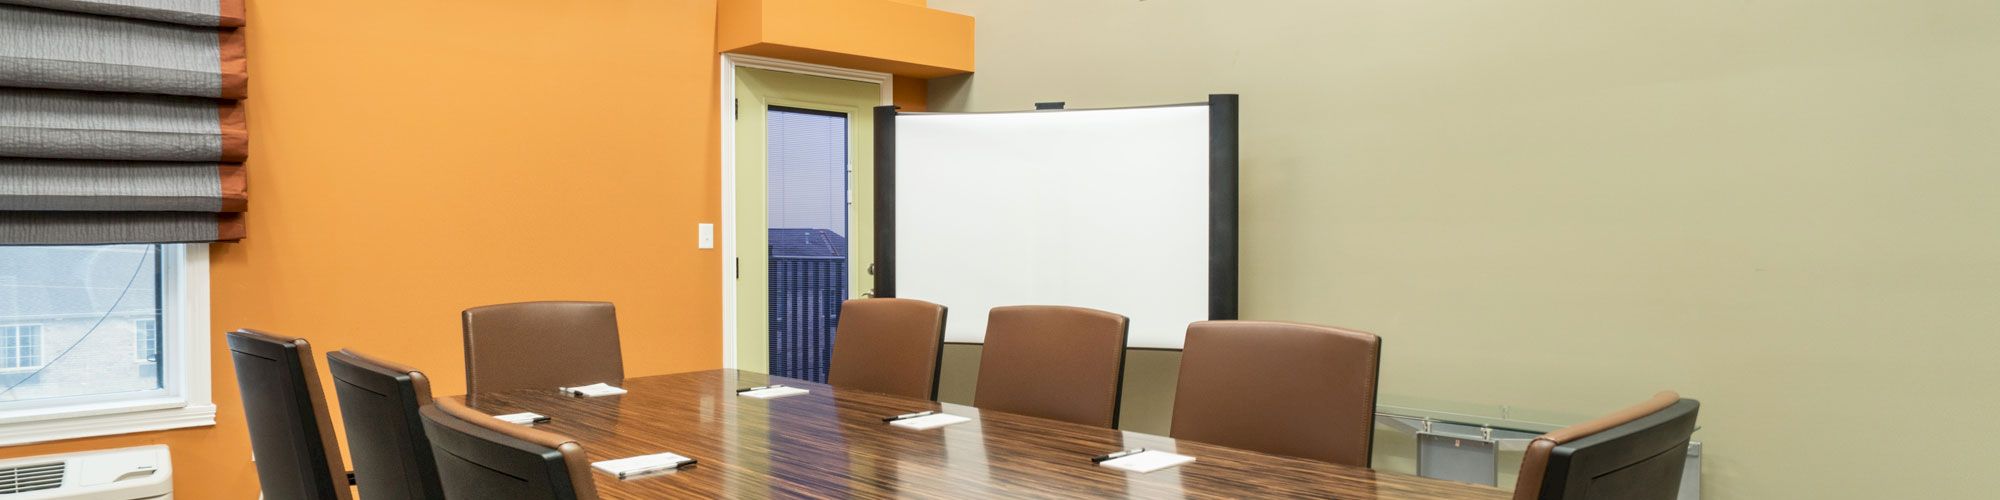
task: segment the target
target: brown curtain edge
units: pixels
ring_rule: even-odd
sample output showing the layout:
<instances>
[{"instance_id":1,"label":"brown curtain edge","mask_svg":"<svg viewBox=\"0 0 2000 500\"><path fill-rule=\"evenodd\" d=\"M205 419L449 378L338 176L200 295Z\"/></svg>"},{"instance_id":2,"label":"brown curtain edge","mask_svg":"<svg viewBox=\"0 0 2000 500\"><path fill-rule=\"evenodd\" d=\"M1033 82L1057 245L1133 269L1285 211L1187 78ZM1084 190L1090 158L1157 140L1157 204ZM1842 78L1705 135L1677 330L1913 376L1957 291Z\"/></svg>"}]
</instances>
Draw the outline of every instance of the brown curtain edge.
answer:
<instances>
[{"instance_id":1,"label":"brown curtain edge","mask_svg":"<svg viewBox=\"0 0 2000 500\"><path fill-rule=\"evenodd\" d=\"M245 26L245 17L244 0L218 0L218 26L227 27L240 27Z\"/></svg>"},{"instance_id":2,"label":"brown curtain edge","mask_svg":"<svg viewBox=\"0 0 2000 500\"><path fill-rule=\"evenodd\" d=\"M232 101L225 101L218 106L218 121L219 129L222 140L221 162L242 162L247 159L248 143L246 119L242 105L238 102Z\"/></svg>"},{"instance_id":3,"label":"brown curtain edge","mask_svg":"<svg viewBox=\"0 0 2000 500\"><path fill-rule=\"evenodd\" d=\"M225 29L218 33L219 57L219 68L221 80L220 98L238 100L247 98L248 77L247 72L246 41L241 29Z\"/></svg>"},{"instance_id":4,"label":"brown curtain edge","mask_svg":"<svg viewBox=\"0 0 2000 500\"><path fill-rule=\"evenodd\" d=\"M218 223L216 233L218 242L234 242L243 239L246 235L247 229L241 214L229 213L218 216Z\"/></svg>"},{"instance_id":5,"label":"brown curtain edge","mask_svg":"<svg viewBox=\"0 0 2000 500\"><path fill-rule=\"evenodd\" d=\"M217 170L218 174L218 184L220 188L221 206L221 212L242 212L247 211L248 194L247 189L247 172L242 165L219 165Z\"/></svg>"}]
</instances>

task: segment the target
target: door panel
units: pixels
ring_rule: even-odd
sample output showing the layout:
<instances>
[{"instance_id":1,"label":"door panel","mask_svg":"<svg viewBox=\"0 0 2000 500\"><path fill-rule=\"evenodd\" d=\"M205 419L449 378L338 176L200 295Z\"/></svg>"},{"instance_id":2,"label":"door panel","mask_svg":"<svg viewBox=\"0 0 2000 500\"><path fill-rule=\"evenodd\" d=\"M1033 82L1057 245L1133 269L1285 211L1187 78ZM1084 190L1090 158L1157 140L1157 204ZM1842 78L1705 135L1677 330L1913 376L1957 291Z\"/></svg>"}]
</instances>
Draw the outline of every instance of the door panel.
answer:
<instances>
[{"instance_id":1,"label":"door panel","mask_svg":"<svg viewBox=\"0 0 2000 500\"><path fill-rule=\"evenodd\" d=\"M749 68L736 68L736 234L725 236L735 238L737 253L737 366L744 370L771 373L771 240L769 149L769 111L774 107L845 115L847 121L849 209L846 236L847 251L846 294L849 299L873 288L873 278L867 271L873 257L873 140L873 107L881 103L881 90L877 84ZM790 307L786 311L813 309ZM828 321L832 318L799 318Z\"/></svg>"}]
</instances>

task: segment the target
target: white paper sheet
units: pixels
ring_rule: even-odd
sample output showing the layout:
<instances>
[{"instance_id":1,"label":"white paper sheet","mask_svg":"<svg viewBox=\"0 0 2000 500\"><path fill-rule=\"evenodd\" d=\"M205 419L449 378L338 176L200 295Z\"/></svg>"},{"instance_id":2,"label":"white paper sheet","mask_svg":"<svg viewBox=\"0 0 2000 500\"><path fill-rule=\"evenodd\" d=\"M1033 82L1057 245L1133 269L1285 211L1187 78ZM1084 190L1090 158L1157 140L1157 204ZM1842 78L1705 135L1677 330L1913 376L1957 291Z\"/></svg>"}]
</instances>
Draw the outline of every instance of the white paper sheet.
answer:
<instances>
[{"instance_id":1,"label":"white paper sheet","mask_svg":"<svg viewBox=\"0 0 2000 500\"><path fill-rule=\"evenodd\" d=\"M791 396L809 394L809 390L791 387L775 387L773 388L764 389L739 393L740 396L748 397L758 399L773 399Z\"/></svg>"},{"instance_id":2,"label":"white paper sheet","mask_svg":"<svg viewBox=\"0 0 2000 500\"><path fill-rule=\"evenodd\" d=\"M1195 457L1159 451L1150 450L1102 462L1098 465L1134 472L1147 473L1195 461Z\"/></svg>"},{"instance_id":3,"label":"white paper sheet","mask_svg":"<svg viewBox=\"0 0 2000 500\"><path fill-rule=\"evenodd\" d=\"M574 387L568 387L560 388L562 393L578 397L595 397L625 394L627 391L621 388L602 383L597 383L589 385Z\"/></svg>"},{"instance_id":4,"label":"white paper sheet","mask_svg":"<svg viewBox=\"0 0 2000 500\"><path fill-rule=\"evenodd\" d=\"M890 425L916 430L926 430L969 421L969 418L948 414L936 414L893 421Z\"/></svg>"},{"instance_id":5,"label":"white paper sheet","mask_svg":"<svg viewBox=\"0 0 2000 500\"><path fill-rule=\"evenodd\" d=\"M673 453L659 453L655 454L594 462L592 468L617 476L621 479L635 475L670 470L693 459Z\"/></svg>"},{"instance_id":6,"label":"white paper sheet","mask_svg":"<svg viewBox=\"0 0 2000 500\"><path fill-rule=\"evenodd\" d=\"M495 415L494 418L514 424L525 425L532 425L535 419L545 417L542 415L531 412L522 412L518 413L499 415Z\"/></svg>"}]
</instances>

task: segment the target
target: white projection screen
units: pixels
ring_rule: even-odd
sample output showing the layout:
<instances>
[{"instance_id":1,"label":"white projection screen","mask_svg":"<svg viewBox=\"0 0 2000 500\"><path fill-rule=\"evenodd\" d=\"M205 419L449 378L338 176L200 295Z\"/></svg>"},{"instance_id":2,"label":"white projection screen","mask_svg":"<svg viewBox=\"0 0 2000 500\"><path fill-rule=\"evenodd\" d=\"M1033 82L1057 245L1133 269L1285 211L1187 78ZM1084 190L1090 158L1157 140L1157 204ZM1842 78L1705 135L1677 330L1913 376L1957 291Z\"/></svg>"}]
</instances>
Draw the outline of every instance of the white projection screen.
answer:
<instances>
[{"instance_id":1,"label":"white projection screen","mask_svg":"<svg viewBox=\"0 0 2000 500\"><path fill-rule=\"evenodd\" d=\"M1119 313L1131 318L1127 347L1180 349L1189 322L1236 317L1236 101L1234 95L1217 95L1207 103L1137 108L985 113L903 113L878 122L892 144L878 144L878 187L886 174L889 188L878 194L878 293L924 300L948 306L947 342L983 343L989 309L1009 305L1070 305Z\"/></svg>"}]
</instances>

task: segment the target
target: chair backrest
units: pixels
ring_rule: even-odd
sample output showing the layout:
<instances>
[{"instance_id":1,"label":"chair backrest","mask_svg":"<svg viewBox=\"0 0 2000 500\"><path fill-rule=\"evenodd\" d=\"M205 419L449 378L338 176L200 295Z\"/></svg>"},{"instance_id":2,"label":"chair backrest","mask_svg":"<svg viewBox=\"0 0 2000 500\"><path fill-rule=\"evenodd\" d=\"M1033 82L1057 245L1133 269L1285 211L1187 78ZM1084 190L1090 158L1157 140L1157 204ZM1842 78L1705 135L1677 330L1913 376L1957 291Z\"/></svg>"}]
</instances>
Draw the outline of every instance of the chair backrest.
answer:
<instances>
[{"instance_id":1,"label":"chair backrest","mask_svg":"<svg viewBox=\"0 0 2000 500\"><path fill-rule=\"evenodd\" d=\"M348 447L361 495L368 500L443 500L443 496L429 442L425 437L418 411L424 405L432 403L429 381L423 373L407 366L367 356L352 350L342 350L326 354L342 414Z\"/></svg>"},{"instance_id":2,"label":"chair backrest","mask_svg":"<svg viewBox=\"0 0 2000 500\"><path fill-rule=\"evenodd\" d=\"M1366 468L1370 462L1381 340L1370 333L1313 325L1258 321L1204 321L1188 326L1174 402L1171 436L1242 449L1307 458Z\"/></svg>"},{"instance_id":3,"label":"chair backrest","mask_svg":"<svg viewBox=\"0 0 2000 500\"><path fill-rule=\"evenodd\" d=\"M923 399L935 399L947 310L944 306L919 300L895 298L869 298L844 301L836 331L828 381L830 385Z\"/></svg>"},{"instance_id":4,"label":"chair backrest","mask_svg":"<svg viewBox=\"0 0 2000 500\"><path fill-rule=\"evenodd\" d=\"M1518 500L1546 499L1551 500L1609 499L1636 500L1669 500L1677 498L1689 446L1699 408L1699 401L1681 398L1676 392L1664 391L1645 402L1593 420L1550 432L1531 441L1524 455L1514 497Z\"/></svg>"},{"instance_id":5,"label":"chair backrest","mask_svg":"<svg viewBox=\"0 0 2000 500\"><path fill-rule=\"evenodd\" d=\"M589 463L582 447L572 439L529 427L505 422L451 400L437 400L419 411L437 466L443 490L448 498L495 500L593 500L597 497Z\"/></svg>"},{"instance_id":6,"label":"chair backrest","mask_svg":"<svg viewBox=\"0 0 2000 500\"><path fill-rule=\"evenodd\" d=\"M344 500L350 497L347 478L330 420L310 346L304 339L281 336L252 330L237 330L226 335L248 426L261 490L265 498L276 500Z\"/></svg>"},{"instance_id":7,"label":"chair backrest","mask_svg":"<svg viewBox=\"0 0 2000 500\"><path fill-rule=\"evenodd\" d=\"M1117 423L1128 319L1121 315L1092 309L1058 306L1011 306L991 309L975 395L975 407L1105 427L1115 427Z\"/></svg>"},{"instance_id":8,"label":"chair backrest","mask_svg":"<svg viewBox=\"0 0 2000 500\"><path fill-rule=\"evenodd\" d=\"M580 302L546 301L483 306L465 310L463 314L468 393L473 394L531 388L553 390L560 387L599 383L620 384L623 378L622 360L614 306L606 302Z\"/></svg>"}]
</instances>

